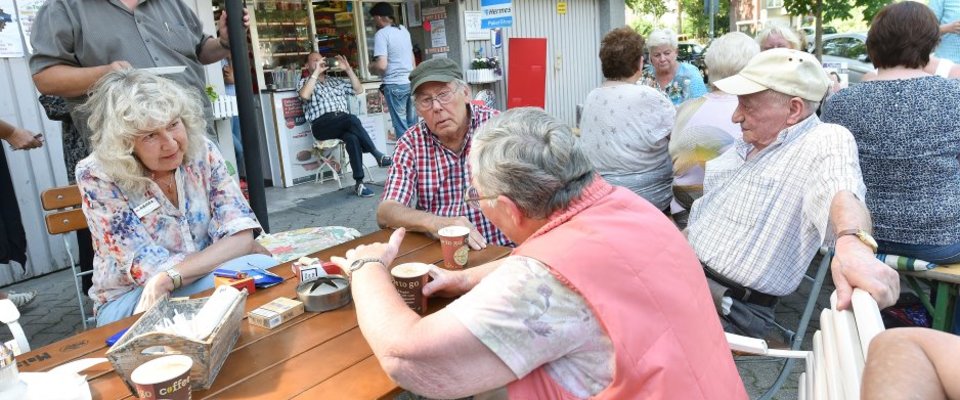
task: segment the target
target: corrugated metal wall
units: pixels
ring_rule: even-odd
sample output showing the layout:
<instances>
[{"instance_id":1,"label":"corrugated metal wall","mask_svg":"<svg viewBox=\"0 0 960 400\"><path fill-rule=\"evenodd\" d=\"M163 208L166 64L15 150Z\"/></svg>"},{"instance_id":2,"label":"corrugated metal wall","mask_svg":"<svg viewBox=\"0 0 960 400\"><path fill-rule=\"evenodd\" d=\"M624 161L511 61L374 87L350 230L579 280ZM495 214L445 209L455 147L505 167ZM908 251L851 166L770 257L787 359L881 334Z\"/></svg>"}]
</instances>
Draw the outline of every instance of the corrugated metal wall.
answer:
<instances>
[{"instance_id":1,"label":"corrugated metal wall","mask_svg":"<svg viewBox=\"0 0 960 400\"><path fill-rule=\"evenodd\" d=\"M576 105L580 103L592 89L600 84L602 77L598 56L600 39L610 28L624 25L624 0L567 0L567 14L558 15L556 0L513 0L514 26L503 30L504 46L494 54L505 60L504 71L508 70L509 38L547 38L547 73L545 110L571 125L575 122ZM465 64L470 62L478 48L483 47L485 55L491 56L490 41L471 41L461 48L461 60ZM474 86L474 90L493 87L497 97L498 108L504 109L509 76L505 76L503 80L494 84ZM461 19L463 10L480 10L480 0L467 0L461 3L457 18ZM461 32L465 29L459 23Z\"/></svg>"},{"instance_id":2,"label":"corrugated metal wall","mask_svg":"<svg viewBox=\"0 0 960 400\"><path fill-rule=\"evenodd\" d=\"M43 220L43 214L38 193L48 188L63 185L67 182L64 164L59 123L48 120L37 100L38 95L32 81L26 58L0 58L0 119L12 124L44 135L45 143L43 147L27 151L13 151L2 141L2 146L7 158L15 193L1 193L2 196L16 196L20 210L27 239L28 251L28 267L26 272L0 263L0 286L30 277L45 274L68 266L66 253L61 240L47 235Z\"/></svg>"}]
</instances>

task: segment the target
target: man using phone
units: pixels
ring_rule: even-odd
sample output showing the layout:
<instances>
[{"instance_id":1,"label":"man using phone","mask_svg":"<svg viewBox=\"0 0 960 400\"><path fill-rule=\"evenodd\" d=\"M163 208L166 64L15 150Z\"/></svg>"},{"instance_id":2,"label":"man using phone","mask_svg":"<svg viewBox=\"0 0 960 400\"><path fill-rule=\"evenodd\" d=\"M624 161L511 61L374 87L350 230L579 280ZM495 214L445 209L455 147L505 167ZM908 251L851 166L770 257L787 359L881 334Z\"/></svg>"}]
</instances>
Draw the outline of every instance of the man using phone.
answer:
<instances>
[{"instance_id":1,"label":"man using phone","mask_svg":"<svg viewBox=\"0 0 960 400\"><path fill-rule=\"evenodd\" d=\"M349 82L345 79L326 75L326 71L330 69L329 65L319 53L313 52L307 57L307 68L310 73L308 77L299 80L297 87L306 119L310 121L313 135L318 140L339 139L343 141L350 158L350 163L355 184L354 191L358 197L371 197L375 194L363 184L364 174L362 160L362 153L370 153L375 157L380 168L391 165L391 157L383 154L375 146L357 117L347 112L347 96L363 94L363 89L359 80L345 57L337 55L335 59L348 76Z\"/></svg>"}]
</instances>

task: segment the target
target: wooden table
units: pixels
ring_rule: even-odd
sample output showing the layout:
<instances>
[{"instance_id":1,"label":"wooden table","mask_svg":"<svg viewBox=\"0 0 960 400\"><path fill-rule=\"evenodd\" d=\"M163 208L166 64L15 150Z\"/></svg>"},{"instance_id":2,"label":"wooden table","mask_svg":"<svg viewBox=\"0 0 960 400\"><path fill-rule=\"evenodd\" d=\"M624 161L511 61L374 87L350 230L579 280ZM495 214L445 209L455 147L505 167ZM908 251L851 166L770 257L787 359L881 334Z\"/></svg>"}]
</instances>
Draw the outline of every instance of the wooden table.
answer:
<instances>
[{"instance_id":1,"label":"wooden table","mask_svg":"<svg viewBox=\"0 0 960 400\"><path fill-rule=\"evenodd\" d=\"M343 308L319 314L307 312L271 330L242 322L238 341L210 389L192 392L193 398L231 398L312 399L316 398L365 399L386 397L400 390L384 373L359 329L353 303ZM104 357L108 348L105 344L106 338L134 323L139 314L105 326L92 329L17 357L20 371L44 371L79 358ZM104 363L85 370L94 399L125 399L134 397L110 363ZM407 233L394 265L406 262L421 262L442 265L442 255L439 242L421 234ZM293 275L288 262L270 269L285 279L281 285L260 290L248 297L244 308L248 312L278 297L296 298L295 289L298 281ZM347 250L362 244L388 241L391 230L382 230L311 255L326 260L335 255L342 256ZM492 246L483 250L470 253L470 265L479 265L509 255L509 248ZM435 310L449 303L447 299L430 299L430 309Z\"/></svg>"},{"instance_id":2,"label":"wooden table","mask_svg":"<svg viewBox=\"0 0 960 400\"><path fill-rule=\"evenodd\" d=\"M901 272L906 276L906 280L918 295L933 318L932 327L937 330L948 332L952 332L953 324L958 321L953 321L954 309L960 287L960 264L939 266L927 271L907 271ZM915 278L930 280L937 285L937 295L933 305L923 294L924 292L917 283Z\"/></svg>"}]
</instances>

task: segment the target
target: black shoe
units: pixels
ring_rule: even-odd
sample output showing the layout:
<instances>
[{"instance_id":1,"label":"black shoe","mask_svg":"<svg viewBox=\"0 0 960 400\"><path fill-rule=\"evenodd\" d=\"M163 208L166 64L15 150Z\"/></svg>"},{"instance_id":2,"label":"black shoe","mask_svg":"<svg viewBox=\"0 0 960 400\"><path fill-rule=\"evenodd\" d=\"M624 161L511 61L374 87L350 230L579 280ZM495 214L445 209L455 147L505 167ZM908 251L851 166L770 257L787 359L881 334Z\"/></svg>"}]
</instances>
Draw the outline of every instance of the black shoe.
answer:
<instances>
[{"instance_id":1,"label":"black shoe","mask_svg":"<svg viewBox=\"0 0 960 400\"><path fill-rule=\"evenodd\" d=\"M392 160L391 156L386 155L382 155L377 161L379 167L387 167L391 165L392 165Z\"/></svg>"},{"instance_id":2,"label":"black shoe","mask_svg":"<svg viewBox=\"0 0 960 400\"><path fill-rule=\"evenodd\" d=\"M374 196L374 192L370 189L365 187L365 185L361 183L356 183L354 191L358 197L364 198L368 198Z\"/></svg>"}]
</instances>

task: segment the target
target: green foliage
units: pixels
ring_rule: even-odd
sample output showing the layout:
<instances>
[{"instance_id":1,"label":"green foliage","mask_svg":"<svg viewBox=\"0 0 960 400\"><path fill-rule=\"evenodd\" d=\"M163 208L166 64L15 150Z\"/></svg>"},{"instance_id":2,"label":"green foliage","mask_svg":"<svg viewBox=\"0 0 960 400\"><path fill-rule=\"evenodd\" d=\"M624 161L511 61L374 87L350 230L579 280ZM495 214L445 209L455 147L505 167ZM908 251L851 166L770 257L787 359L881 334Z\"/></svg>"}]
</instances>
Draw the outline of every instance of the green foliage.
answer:
<instances>
[{"instance_id":1,"label":"green foliage","mask_svg":"<svg viewBox=\"0 0 960 400\"><path fill-rule=\"evenodd\" d=\"M646 37L653 31L654 27L654 23L642 18L638 18L631 22L630 27L632 29L638 33L642 36Z\"/></svg>"},{"instance_id":2,"label":"green foliage","mask_svg":"<svg viewBox=\"0 0 960 400\"><path fill-rule=\"evenodd\" d=\"M657 19L658 19L670 10L663 0L625 0L626 5L636 13L639 15L652 15Z\"/></svg>"},{"instance_id":3,"label":"green foliage","mask_svg":"<svg viewBox=\"0 0 960 400\"><path fill-rule=\"evenodd\" d=\"M683 33L695 38L709 38L709 32L710 16L705 14L704 5L703 0L681 0L684 14L683 29ZM719 7L714 23L715 38L728 32L729 28L729 8L730 2L725 0L718 1Z\"/></svg>"},{"instance_id":4,"label":"green foliage","mask_svg":"<svg viewBox=\"0 0 960 400\"><path fill-rule=\"evenodd\" d=\"M893 2L893 0L820 0L822 3L822 19L824 23L836 20L847 20L853 18L854 13L851 12L856 8L862 8L863 12L862 17L865 22L869 23L882 7ZM816 9L818 0L784 0L784 7L793 15L817 15Z\"/></svg>"}]
</instances>

